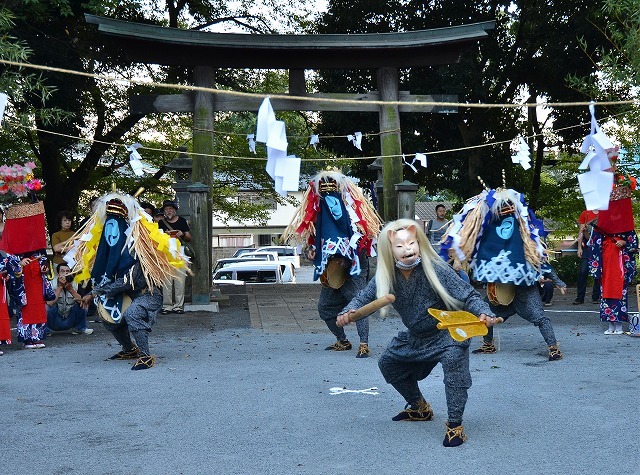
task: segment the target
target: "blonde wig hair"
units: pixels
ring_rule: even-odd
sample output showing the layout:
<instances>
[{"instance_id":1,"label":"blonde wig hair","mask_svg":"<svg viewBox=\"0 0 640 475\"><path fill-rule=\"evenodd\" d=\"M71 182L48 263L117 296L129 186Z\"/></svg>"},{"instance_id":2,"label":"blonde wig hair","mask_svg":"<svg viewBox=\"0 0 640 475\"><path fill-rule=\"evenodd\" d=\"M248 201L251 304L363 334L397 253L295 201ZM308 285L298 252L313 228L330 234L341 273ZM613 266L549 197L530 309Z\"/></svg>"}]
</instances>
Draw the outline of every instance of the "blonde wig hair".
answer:
<instances>
[{"instance_id":1,"label":"blonde wig hair","mask_svg":"<svg viewBox=\"0 0 640 475\"><path fill-rule=\"evenodd\" d=\"M461 308L461 302L451 296L439 280L435 271L435 266L447 266L446 262L440 258L429 242L427 237L423 230L412 219L400 219L389 223L381 230L378 240L378 263L375 277L376 281L377 297L381 297L392 292L395 286L395 261L393 253L391 240L396 232L404 229L414 234L418 244L422 268L431 286L449 309ZM385 314L387 309L382 309L380 313Z\"/></svg>"}]
</instances>

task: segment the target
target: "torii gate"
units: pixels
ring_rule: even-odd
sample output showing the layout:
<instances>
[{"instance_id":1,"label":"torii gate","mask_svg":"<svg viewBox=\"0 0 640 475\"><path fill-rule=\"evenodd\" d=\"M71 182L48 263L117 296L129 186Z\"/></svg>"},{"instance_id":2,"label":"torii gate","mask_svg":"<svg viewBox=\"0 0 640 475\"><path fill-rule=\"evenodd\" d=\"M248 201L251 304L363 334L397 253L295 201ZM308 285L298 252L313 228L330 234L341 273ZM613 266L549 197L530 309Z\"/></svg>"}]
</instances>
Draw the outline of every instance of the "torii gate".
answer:
<instances>
[{"instance_id":1,"label":"torii gate","mask_svg":"<svg viewBox=\"0 0 640 475\"><path fill-rule=\"evenodd\" d=\"M264 35L217 33L177 29L110 19L86 14L85 18L120 47L133 62L194 67L193 83L196 87L215 88L215 68L289 69L289 96L306 97L311 100L271 99L274 110L317 111L378 111L380 131L392 131L380 135L382 163L383 199L382 213L385 220L397 219L397 195L393 192L395 185L403 182L399 112L455 112L455 108L386 105L333 103L312 100L316 98L324 98L397 102L457 102L457 95L414 95L399 92L398 68L458 63L462 52L487 36L487 31L494 27L493 21L443 28L396 33L289 35L268 34ZM210 298L212 201L210 194L213 177L213 163L204 156L213 154L214 112L231 111L257 111L262 98L195 91L191 93L139 97L131 103L132 111L139 113L166 112L190 112L194 113L193 150L195 154L193 159L192 182L201 181L209 191L205 209L192 210L192 225L196 255L201 256L193 270L192 304L207 304ZM378 90L364 94L307 94L304 75L304 69L376 69Z\"/></svg>"}]
</instances>

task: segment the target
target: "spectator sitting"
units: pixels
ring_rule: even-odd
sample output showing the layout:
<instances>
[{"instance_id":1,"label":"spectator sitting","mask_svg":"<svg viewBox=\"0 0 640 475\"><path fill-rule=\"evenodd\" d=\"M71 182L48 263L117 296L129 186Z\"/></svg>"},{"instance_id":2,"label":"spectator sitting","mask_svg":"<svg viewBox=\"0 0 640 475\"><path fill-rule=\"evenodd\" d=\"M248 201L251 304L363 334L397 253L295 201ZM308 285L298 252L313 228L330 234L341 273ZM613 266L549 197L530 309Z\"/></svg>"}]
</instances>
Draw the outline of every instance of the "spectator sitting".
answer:
<instances>
[{"instance_id":1,"label":"spectator sitting","mask_svg":"<svg viewBox=\"0 0 640 475\"><path fill-rule=\"evenodd\" d=\"M55 299L47 302L47 328L51 331L62 331L71 329L72 333L77 335L81 334L85 334L89 335L93 333L93 329L87 328L86 321L87 310L80 307L79 302L81 297L71 279L66 280L70 270L67 264L57 264L57 285L55 289Z\"/></svg>"}]
</instances>

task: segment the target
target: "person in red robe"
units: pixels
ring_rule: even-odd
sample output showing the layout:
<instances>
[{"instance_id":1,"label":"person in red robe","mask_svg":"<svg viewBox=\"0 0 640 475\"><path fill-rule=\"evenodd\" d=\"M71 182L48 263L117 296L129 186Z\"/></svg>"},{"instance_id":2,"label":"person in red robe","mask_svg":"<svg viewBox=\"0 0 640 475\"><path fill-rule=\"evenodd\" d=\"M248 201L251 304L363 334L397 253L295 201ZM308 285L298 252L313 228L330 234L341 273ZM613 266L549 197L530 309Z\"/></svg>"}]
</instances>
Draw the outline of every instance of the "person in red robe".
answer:
<instances>
[{"instance_id":1,"label":"person in red robe","mask_svg":"<svg viewBox=\"0 0 640 475\"><path fill-rule=\"evenodd\" d=\"M12 205L6 209L6 222L0 243L0 249L18 258L21 269L20 275L10 283L9 291L13 313L17 316L17 340L23 342L26 349L37 349L46 347L44 343L47 317L45 300L51 300L55 297L49 281L46 277L49 272L49 263L46 253L47 244L44 209L42 202L38 201L34 203L21 203Z\"/></svg>"},{"instance_id":2,"label":"person in red robe","mask_svg":"<svg viewBox=\"0 0 640 475\"><path fill-rule=\"evenodd\" d=\"M638 250L638 239L634 229L634 221L631 200L631 191L636 189L636 178L617 174L614 181L614 186L611 192L608 210L600 210L598 216L598 224L594 227L593 244L593 257L590 263L590 270L595 279L599 279L601 288L600 309L600 320L609 323L605 335L624 335L623 324L629 321L627 298L627 287L633 280L636 271L635 254ZM608 171L616 173L617 151L609 157L613 165Z\"/></svg>"}]
</instances>

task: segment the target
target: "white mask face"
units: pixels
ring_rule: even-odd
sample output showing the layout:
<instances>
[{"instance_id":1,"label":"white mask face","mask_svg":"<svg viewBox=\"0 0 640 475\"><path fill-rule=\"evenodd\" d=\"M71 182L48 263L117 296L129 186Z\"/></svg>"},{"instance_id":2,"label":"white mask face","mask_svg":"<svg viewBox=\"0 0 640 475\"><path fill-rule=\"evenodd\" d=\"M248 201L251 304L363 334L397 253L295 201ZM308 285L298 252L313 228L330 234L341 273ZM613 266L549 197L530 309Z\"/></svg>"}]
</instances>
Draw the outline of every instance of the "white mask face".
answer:
<instances>
[{"instance_id":1,"label":"white mask face","mask_svg":"<svg viewBox=\"0 0 640 475\"><path fill-rule=\"evenodd\" d=\"M405 229L401 229L394 233L390 233L389 237L392 245L392 249L395 260L407 266L413 265L420 256L419 251L419 246L416 238L415 233Z\"/></svg>"}]
</instances>

